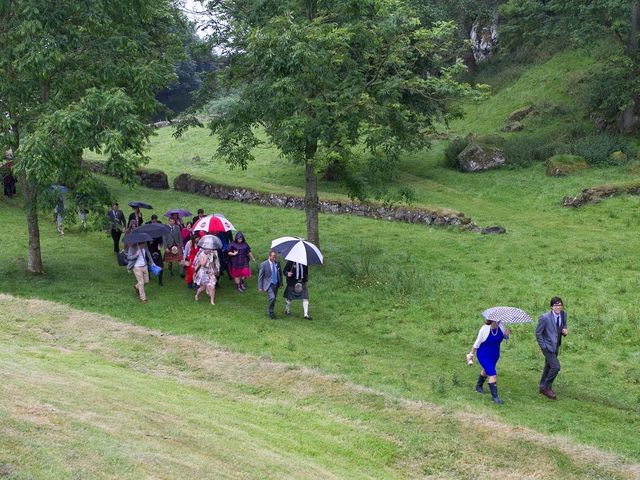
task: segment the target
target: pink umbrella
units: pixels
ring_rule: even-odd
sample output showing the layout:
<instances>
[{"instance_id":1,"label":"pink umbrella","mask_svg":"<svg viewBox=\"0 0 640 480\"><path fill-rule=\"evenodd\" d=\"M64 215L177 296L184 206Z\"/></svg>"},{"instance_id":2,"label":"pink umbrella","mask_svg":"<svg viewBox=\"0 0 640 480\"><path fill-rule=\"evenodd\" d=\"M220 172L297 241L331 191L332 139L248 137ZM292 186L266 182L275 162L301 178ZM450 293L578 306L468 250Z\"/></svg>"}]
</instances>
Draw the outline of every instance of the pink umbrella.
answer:
<instances>
[{"instance_id":1,"label":"pink umbrella","mask_svg":"<svg viewBox=\"0 0 640 480\"><path fill-rule=\"evenodd\" d=\"M214 233L230 231L235 229L231 223L224 217L216 215L209 215L197 221L193 227L193 231L203 231L208 233L210 232Z\"/></svg>"}]
</instances>

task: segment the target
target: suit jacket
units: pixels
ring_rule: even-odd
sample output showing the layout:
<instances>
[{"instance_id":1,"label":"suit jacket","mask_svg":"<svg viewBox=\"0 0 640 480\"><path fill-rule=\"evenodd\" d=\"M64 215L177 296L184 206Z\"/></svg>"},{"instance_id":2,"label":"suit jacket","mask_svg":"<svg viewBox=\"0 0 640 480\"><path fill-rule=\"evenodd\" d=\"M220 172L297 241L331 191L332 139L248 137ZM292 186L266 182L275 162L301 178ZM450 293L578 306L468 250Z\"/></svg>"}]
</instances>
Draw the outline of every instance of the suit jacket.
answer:
<instances>
[{"instance_id":1,"label":"suit jacket","mask_svg":"<svg viewBox=\"0 0 640 480\"><path fill-rule=\"evenodd\" d=\"M129 247L127 254L128 264L127 269L131 271L134 267L137 259L136 254L139 249L138 244ZM146 262L148 267L156 264L153 260L152 256L148 248L144 246L144 253Z\"/></svg>"},{"instance_id":2,"label":"suit jacket","mask_svg":"<svg viewBox=\"0 0 640 480\"><path fill-rule=\"evenodd\" d=\"M126 226L126 220L124 214L121 209L116 211L110 210L108 216L110 224L112 230L118 230L123 231Z\"/></svg>"},{"instance_id":3,"label":"suit jacket","mask_svg":"<svg viewBox=\"0 0 640 480\"><path fill-rule=\"evenodd\" d=\"M551 352L557 352L561 344L561 330L567 327L567 314L563 310L560 314L561 320L561 326L558 328L553 310L539 316L538 324L536 328L536 339L541 349L545 349Z\"/></svg>"},{"instance_id":4,"label":"suit jacket","mask_svg":"<svg viewBox=\"0 0 640 480\"><path fill-rule=\"evenodd\" d=\"M258 289L265 291L271 286L272 274L270 262L271 261L267 260L262 262L259 268L258 279ZM278 282L277 286L280 287L282 286L282 272L280 262L276 260L276 265L278 278Z\"/></svg>"},{"instance_id":5,"label":"suit jacket","mask_svg":"<svg viewBox=\"0 0 640 480\"><path fill-rule=\"evenodd\" d=\"M169 232L165 235L163 235L163 243L165 248L170 248L174 245L178 246L182 251L183 247L183 241L181 232L181 228L177 225L172 226L174 227L168 226L174 230Z\"/></svg>"}]
</instances>

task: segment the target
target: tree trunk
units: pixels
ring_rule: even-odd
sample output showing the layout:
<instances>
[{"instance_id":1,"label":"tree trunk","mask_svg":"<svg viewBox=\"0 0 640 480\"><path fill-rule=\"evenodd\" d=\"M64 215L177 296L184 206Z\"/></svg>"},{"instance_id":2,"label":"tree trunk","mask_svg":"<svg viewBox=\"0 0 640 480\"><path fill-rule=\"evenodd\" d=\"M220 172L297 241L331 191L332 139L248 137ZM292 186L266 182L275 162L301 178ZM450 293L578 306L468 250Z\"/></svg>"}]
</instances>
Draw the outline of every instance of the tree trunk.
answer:
<instances>
[{"instance_id":1,"label":"tree trunk","mask_svg":"<svg viewBox=\"0 0 640 480\"><path fill-rule=\"evenodd\" d=\"M636 52L638 49L638 38L640 31L640 2L634 0L631 5L630 29L629 42L629 47L632 52Z\"/></svg>"},{"instance_id":2,"label":"tree trunk","mask_svg":"<svg viewBox=\"0 0 640 480\"><path fill-rule=\"evenodd\" d=\"M319 209L319 200L317 190L317 175L315 172L313 161L318 144L314 142L307 144L305 155L305 197L304 202L307 227L307 239L320 248L319 235L318 217Z\"/></svg>"},{"instance_id":3,"label":"tree trunk","mask_svg":"<svg viewBox=\"0 0 640 480\"><path fill-rule=\"evenodd\" d=\"M28 263L27 267L29 272L33 274L44 274L42 262L40 243L37 204L37 191L35 185L27 179L26 174L21 174L20 177L24 199L28 231Z\"/></svg>"}]
</instances>

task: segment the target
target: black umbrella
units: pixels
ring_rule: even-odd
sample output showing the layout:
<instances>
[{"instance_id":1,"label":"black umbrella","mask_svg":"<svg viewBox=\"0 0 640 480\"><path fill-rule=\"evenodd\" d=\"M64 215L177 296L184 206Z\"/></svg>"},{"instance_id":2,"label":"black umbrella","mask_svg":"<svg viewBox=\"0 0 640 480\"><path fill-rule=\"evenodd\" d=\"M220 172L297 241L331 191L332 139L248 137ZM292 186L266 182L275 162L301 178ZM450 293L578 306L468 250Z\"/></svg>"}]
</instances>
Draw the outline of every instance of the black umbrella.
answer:
<instances>
[{"instance_id":1,"label":"black umbrella","mask_svg":"<svg viewBox=\"0 0 640 480\"><path fill-rule=\"evenodd\" d=\"M153 241L153 239L148 233L132 231L124 236L123 241L125 244L129 244L149 242Z\"/></svg>"},{"instance_id":2,"label":"black umbrella","mask_svg":"<svg viewBox=\"0 0 640 480\"><path fill-rule=\"evenodd\" d=\"M144 233L148 235L153 238L158 238L170 232L170 228L166 225L161 223L147 223L135 229L130 233Z\"/></svg>"},{"instance_id":3,"label":"black umbrella","mask_svg":"<svg viewBox=\"0 0 640 480\"><path fill-rule=\"evenodd\" d=\"M153 207L151 205L144 202L138 201L133 201L128 203L129 206L135 208L135 207L140 208L149 209L153 209Z\"/></svg>"}]
</instances>

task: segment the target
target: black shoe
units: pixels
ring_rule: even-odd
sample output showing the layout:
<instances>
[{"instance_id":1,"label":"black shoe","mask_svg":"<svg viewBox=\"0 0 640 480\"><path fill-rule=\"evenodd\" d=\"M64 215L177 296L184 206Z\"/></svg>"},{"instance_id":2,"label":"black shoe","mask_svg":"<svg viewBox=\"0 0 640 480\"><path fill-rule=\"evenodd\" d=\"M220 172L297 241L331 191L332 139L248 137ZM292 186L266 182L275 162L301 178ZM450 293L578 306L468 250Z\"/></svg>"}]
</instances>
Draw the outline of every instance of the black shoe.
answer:
<instances>
[{"instance_id":1,"label":"black shoe","mask_svg":"<svg viewBox=\"0 0 640 480\"><path fill-rule=\"evenodd\" d=\"M309 315L305 315L303 318L306 320L312 320L312 317Z\"/></svg>"},{"instance_id":2,"label":"black shoe","mask_svg":"<svg viewBox=\"0 0 640 480\"><path fill-rule=\"evenodd\" d=\"M475 391L481 394L484 394L483 384L487 378L480 375L477 382L475 387Z\"/></svg>"},{"instance_id":3,"label":"black shoe","mask_svg":"<svg viewBox=\"0 0 640 480\"><path fill-rule=\"evenodd\" d=\"M276 319L276 317L274 313L269 313L269 317L272 319Z\"/></svg>"}]
</instances>

